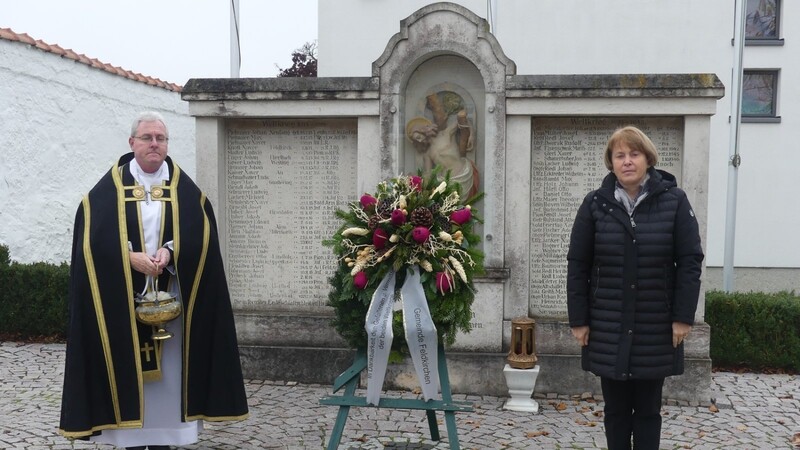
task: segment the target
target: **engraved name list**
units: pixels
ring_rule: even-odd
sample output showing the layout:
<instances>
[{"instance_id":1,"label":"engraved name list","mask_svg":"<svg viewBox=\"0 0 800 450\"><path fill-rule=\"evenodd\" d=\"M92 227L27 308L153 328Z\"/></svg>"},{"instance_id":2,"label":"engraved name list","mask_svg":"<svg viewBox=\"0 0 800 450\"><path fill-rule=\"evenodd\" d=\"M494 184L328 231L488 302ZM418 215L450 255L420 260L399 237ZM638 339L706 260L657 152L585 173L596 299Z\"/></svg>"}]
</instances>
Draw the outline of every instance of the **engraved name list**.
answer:
<instances>
[{"instance_id":1,"label":"engraved name list","mask_svg":"<svg viewBox=\"0 0 800 450\"><path fill-rule=\"evenodd\" d=\"M616 128L630 124L638 127L650 137L659 152L660 161L656 167L674 174L680 187L681 175L681 154L683 146L683 127L681 118L546 118L534 120L533 134L531 193L530 264L530 305L532 313L541 317L566 317L566 261L571 229L577 210L586 194L597 188L608 172L603 162L603 155L608 138Z\"/></svg>"},{"instance_id":2,"label":"engraved name list","mask_svg":"<svg viewBox=\"0 0 800 450\"><path fill-rule=\"evenodd\" d=\"M339 224L333 212L355 198L357 138L356 122L344 119L308 120L286 119L252 120L229 121L226 134L227 259L229 270L229 281L234 307L241 309L315 310L324 307L329 289L327 281L335 266L334 254L320 242L334 233Z\"/></svg>"}]
</instances>

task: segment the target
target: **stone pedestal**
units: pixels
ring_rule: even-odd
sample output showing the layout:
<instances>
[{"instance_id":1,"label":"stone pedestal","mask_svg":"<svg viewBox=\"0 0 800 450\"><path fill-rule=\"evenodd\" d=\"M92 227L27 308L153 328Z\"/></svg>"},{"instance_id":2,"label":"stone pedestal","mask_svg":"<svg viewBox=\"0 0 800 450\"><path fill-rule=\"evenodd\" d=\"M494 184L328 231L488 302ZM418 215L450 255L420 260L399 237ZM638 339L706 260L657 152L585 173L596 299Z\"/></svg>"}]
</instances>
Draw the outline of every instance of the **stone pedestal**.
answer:
<instances>
[{"instance_id":1,"label":"stone pedestal","mask_svg":"<svg viewBox=\"0 0 800 450\"><path fill-rule=\"evenodd\" d=\"M531 369L516 369L506 364L503 371L506 381L510 398L504 404L503 409L508 410L538 413L539 408L538 402L531 399L540 368L538 365Z\"/></svg>"}]
</instances>

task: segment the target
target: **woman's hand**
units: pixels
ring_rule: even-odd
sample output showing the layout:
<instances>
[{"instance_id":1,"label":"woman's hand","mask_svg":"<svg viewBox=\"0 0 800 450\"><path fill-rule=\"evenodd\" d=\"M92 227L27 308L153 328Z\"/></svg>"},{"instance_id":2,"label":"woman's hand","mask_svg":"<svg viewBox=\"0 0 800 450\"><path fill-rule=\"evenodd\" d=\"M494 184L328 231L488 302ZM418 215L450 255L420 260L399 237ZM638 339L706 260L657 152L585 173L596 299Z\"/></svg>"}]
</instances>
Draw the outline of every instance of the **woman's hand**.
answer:
<instances>
[{"instance_id":1,"label":"woman's hand","mask_svg":"<svg viewBox=\"0 0 800 450\"><path fill-rule=\"evenodd\" d=\"M573 335L578 341L581 346L585 346L588 345L589 339L589 335L590 331L589 326L581 326L577 327L571 327L571 331Z\"/></svg>"},{"instance_id":2,"label":"woman's hand","mask_svg":"<svg viewBox=\"0 0 800 450\"><path fill-rule=\"evenodd\" d=\"M672 322L672 339L673 347L677 348L683 341L689 333L692 327L693 326L680 322Z\"/></svg>"},{"instance_id":3,"label":"woman's hand","mask_svg":"<svg viewBox=\"0 0 800 450\"><path fill-rule=\"evenodd\" d=\"M152 258L144 252L129 252L131 267L138 272L152 276L157 276L161 274L162 270L155 258Z\"/></svg>"}]
</instances>

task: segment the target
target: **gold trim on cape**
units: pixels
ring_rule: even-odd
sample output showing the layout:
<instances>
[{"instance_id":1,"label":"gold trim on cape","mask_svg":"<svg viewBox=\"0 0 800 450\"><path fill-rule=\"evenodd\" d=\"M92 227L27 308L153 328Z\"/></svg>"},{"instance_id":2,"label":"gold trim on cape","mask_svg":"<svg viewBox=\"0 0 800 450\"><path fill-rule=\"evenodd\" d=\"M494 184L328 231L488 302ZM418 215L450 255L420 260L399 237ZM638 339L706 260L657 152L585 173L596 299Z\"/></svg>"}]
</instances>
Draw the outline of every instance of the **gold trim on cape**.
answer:
<instances>
[{"instance_id":1,"label":"gold trim on cape","mask_svg":"<svg viewBox=\"0 0 800 450\"><path fill-rule=\"evenodd\" d=\"M126 285L127 301L129 312L134 357L137 369L137 379L139 395L139 415L140 421L143 421L144 406L143 377L141 371L141 355L139 345L139 338L135 315L135 306L133 296L133 284L130 264L128 260L127 263L123 263ZM125 207L126 198L125 191L125 187L122 181L122 173L123 167L118 165L112 171L112 178L117 191L117 198L119 230L121 250L123 257L129 254L128 245L129 237L128 239L127 223ZM137 211L139 223L141 223L140 211L137 204ZM115 385L113 393L115 399L118 397ZM143 246L144 244L143 235L140 230L140 237Z\"/></svg>"},{"instance_id":2,"label":"gold trim on cape","mask_svg":"<svg viewBox=\"0 0 800 450\"><path fill-rule=\"evenodd\" d=\"M89 202L89 197L85 196L83 200L84 222L85 222L84 229L83 246L84 256L95 312L98 325L98 330L103 349L111 394L111 398L116 422L121 423L121 416L114 372L114 367L105 319L103 311L96 271L95 270L90 236L91 220L91 206Z\"/></svg>"}]
</instances>

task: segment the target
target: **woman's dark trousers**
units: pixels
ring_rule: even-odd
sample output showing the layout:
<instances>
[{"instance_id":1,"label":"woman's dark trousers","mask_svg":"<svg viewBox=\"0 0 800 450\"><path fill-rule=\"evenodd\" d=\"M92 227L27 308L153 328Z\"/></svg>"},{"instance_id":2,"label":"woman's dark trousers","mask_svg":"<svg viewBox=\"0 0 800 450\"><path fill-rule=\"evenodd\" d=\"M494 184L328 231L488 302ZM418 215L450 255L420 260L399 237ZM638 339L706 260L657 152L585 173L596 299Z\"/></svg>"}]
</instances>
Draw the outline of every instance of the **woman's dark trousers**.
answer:
<instances>
[{"instance_id":1,"label":"woman's dark trousers","mask_svg":"<svg viewBox=\"0 0 800 450\"><path fill-rule=\"evenodd\" d=\"M658 450L660 441L662 392L664 379L619 381L601 377L601 386L605 403L604 412L605 433L609 450ZM630 442L633 437L633 448Z\"/></svg>"}]
</instances>

